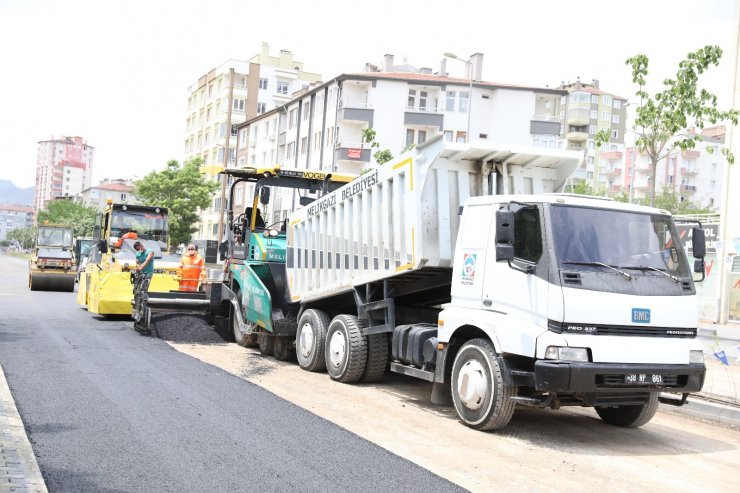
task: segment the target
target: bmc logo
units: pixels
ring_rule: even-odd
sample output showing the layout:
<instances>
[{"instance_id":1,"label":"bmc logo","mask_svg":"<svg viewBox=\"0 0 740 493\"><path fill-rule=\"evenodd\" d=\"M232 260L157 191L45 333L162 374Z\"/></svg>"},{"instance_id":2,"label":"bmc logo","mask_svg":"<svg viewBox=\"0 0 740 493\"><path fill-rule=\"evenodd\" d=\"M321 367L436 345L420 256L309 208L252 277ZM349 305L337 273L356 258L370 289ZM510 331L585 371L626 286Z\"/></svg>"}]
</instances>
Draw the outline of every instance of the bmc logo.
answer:
<instances>
[{"instance_id":1,"label":"bmc logo","mask_svg":"<svg viewBox=\"0 0 740 493\"><path fill-rule=\"evenodd\" d=\"M650 309L638 308L632 308L632 323L650 323L650 319L651 317L650 313Z\"/></svg>"}]
</instances>

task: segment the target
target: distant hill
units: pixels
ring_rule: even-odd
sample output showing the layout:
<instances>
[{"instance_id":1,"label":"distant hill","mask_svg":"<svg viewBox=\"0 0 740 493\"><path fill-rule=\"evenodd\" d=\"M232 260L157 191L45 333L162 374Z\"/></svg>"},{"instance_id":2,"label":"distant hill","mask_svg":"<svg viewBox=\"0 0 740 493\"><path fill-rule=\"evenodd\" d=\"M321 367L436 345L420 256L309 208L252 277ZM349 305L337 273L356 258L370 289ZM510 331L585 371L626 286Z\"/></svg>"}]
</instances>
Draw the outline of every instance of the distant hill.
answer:
<instances>
[{"instance_id":1,"label":"distant hill","mask_svg":"<svg viewBox=\"0 0 740 493\"><path fill-rule=\"evenodd\" d=\"M5 204L26 205L30 206L33 204L34 196L34 187L22 188L18 187L10 181L0 179L0 204Z\"/></svg>"}]
</instances>

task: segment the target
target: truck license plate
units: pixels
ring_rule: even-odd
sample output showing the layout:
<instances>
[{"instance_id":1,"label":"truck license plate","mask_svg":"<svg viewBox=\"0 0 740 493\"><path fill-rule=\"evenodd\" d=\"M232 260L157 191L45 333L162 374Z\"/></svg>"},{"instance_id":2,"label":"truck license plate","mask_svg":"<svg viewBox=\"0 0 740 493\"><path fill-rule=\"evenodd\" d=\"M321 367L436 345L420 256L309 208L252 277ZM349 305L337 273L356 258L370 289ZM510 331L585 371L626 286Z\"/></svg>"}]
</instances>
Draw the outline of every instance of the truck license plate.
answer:
<instances>
[{"instance_id":1,"label":"truck license plate","mask_svg":"<svg viewBox=\"0 0 740 493\"><path fill-rule=\"evenodd\" d=\"M662 384L663 380L662 375L658 374L626 374L624 380L625 384Z\"/></svg>"}]
</instances>

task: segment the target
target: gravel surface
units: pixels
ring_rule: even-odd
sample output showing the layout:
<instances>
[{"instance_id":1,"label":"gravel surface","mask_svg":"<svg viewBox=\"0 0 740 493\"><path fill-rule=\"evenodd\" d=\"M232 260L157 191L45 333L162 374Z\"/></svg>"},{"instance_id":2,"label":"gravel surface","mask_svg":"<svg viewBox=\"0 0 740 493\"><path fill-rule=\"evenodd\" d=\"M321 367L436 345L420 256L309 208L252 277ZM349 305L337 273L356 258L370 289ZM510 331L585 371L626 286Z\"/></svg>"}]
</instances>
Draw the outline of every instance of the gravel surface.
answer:
<instances>
[{"instance_id":1,"label":"gravel surface","mask_svg":"<svg viewBox=\"0 0 740 493\"><path fill-rule=\"evenodd\" d=\"M213 326L209 326L202 315L194 314L161 313L152 316L153 329L152 334L163 340L180 343L190 343L209 344L224 343L223 338L215 331Z\"/></svg>"}]
</instances>

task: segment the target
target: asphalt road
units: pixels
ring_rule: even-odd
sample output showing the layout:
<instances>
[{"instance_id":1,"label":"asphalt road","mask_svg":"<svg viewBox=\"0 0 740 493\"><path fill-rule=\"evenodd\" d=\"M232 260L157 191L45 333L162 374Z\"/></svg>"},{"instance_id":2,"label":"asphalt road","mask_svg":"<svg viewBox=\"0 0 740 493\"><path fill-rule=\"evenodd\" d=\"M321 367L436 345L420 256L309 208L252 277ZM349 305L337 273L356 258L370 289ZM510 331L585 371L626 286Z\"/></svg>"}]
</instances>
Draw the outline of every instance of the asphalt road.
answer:
<instances>
[{"instance_id":1,"label":"asphalt road","mask_svg":"<svg viewBox=\"0 0 740 493\"><path fill-rule=\"evenodd\" d=\"M3 275L0 280L0 360L50 492L93 492L167 491L387 491L422 492L462 491L458 486L244 380L172 349L163 340L140 336L126 319L102 320L76 305L73 293L30 292L26 286L27 264L19 259L3 256Z\"/></svg>"}]
</instances>

